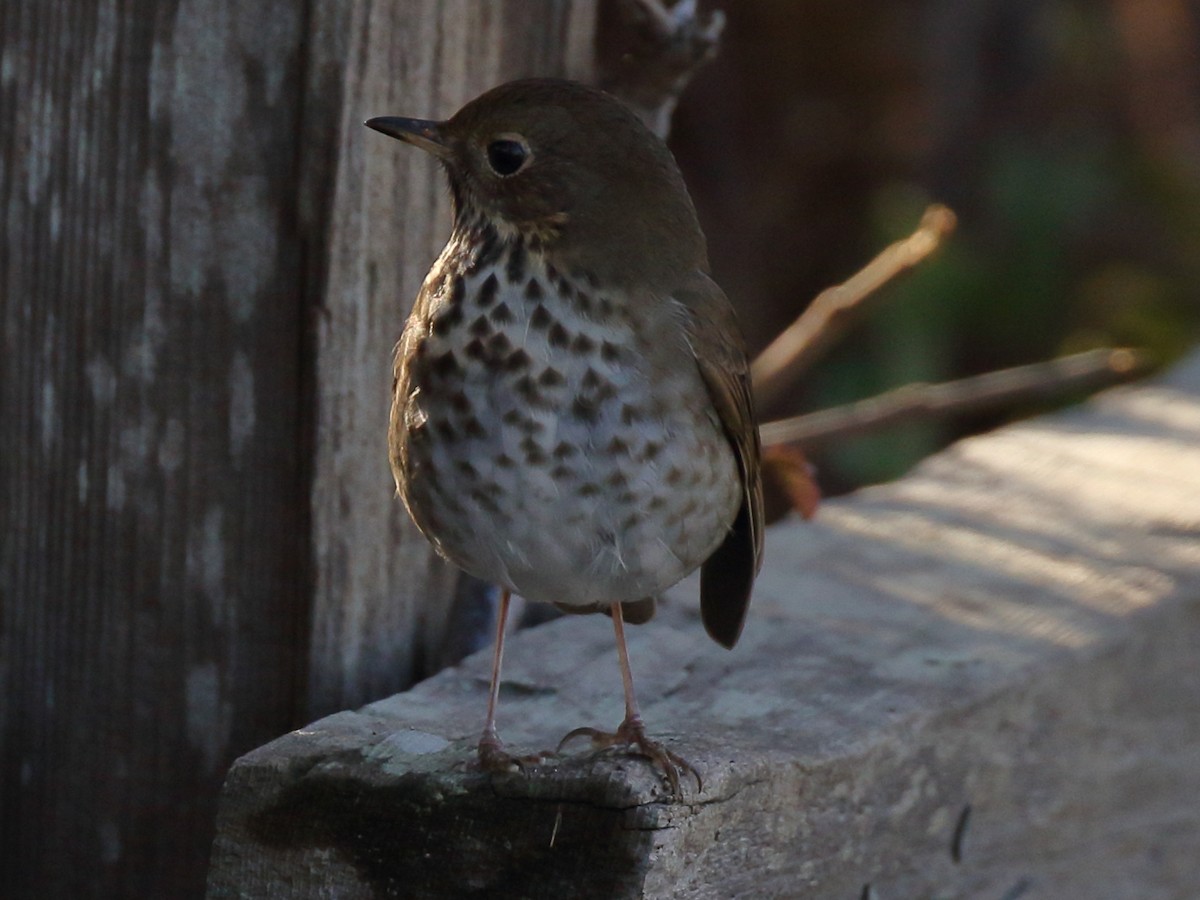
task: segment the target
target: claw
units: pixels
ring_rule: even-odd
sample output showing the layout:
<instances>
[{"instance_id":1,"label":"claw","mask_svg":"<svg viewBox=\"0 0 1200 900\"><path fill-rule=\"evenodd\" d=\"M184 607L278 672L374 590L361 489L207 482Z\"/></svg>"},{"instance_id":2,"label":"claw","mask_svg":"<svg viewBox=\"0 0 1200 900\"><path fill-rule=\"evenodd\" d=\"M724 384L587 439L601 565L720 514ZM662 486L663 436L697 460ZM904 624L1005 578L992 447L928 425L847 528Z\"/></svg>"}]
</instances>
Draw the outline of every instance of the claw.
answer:
<instances>
[{"instance_id":1,"label":"claw","mask_svg":"<svg viewBox=\"0 0 1200 900\"><path fill-rule=\"evenodd\" d=\"M481 771L492 773L502 773L525 772L528 767L541 764L551 753L544 751L540 753L520 756L508 753L497 736L493 734L484 734L478 745L478 765Z\"/></svg>"},{"instance_id":2,"label":"claw","mask_svg":"<svg viewBox=\"0 0 1200 900\"><path fill-rule=\"evenodd\" d=\"M678 798L682 797L680 774L685 772L695 778L699 790L703 790L703 782L700 773L689 761L647 737L640 716L624 720L615 732L605 732L589 727L575 728L561 739L557 749L560 753L564 746L576 738L585 736L589 738L594 748L601 749L617 746L624 746L635 749L642 756L650 760L668 780L673 795Z\"/></svg>"},{"instance_id":3,"label":"claw","mask_svg":"<svg viewBox=\"0 0 1200 900\"><path fill-rule=\"evenodd\" d=\"M524 766L520 759L510 754L503 749L503 744L498 740L491 740L483 739L478 746L478 765L482 771L492 773L505 773L523 771Z\"/></svg>"}]
</instances>

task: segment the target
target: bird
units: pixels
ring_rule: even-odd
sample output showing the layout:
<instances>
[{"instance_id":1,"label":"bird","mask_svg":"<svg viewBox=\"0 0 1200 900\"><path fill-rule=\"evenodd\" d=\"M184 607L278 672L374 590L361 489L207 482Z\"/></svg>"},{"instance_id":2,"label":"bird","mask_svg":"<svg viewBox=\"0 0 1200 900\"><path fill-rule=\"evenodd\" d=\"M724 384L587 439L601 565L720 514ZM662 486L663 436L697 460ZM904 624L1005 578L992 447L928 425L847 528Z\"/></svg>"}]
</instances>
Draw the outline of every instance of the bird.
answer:
<instances>
[{"instance_id":1,"label":"bird","mask_svg":"<svg viewBox=\"0 0 1200 900\"><path fill-rule=\"evenodd\" d=\"M710 275L706 238L671 150L632 111L607 92L572 81L538 78L506 82L476 97L446 121L377 116L364 125L432 154L447 176L453 212L451 235L420 288L395 349L388 449L397 491L417 527L443 558L501 590L485 725L477 747L479 767L489 772L516 771L532 758L508 754L495 725L508 608L513 594L572 613L603 612L612 620L624 692L625 718L613 733L584 726L569 733L557 747L584 735L597 747L624 747L658 767L678 795L680 773L699 775L688 761L649 736L637 702L623 626L649 620L659 594L699 568L701 618L709 636L728 649L738 641L763 555L763 509L759 442L745 344L731 302Z\"/></svg>"}]
</instances>

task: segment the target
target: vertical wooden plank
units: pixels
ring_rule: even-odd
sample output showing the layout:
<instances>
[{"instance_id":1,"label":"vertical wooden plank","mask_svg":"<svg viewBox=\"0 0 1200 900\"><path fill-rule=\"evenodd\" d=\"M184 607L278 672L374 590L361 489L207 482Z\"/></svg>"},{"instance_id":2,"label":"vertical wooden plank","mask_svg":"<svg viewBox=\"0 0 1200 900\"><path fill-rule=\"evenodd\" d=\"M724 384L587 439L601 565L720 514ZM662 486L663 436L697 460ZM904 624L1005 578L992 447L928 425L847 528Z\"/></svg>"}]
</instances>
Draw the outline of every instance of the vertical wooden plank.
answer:
<instances>
[{"instance_id":1,"label":"vertical wooden plank","mask_svg":"<svg viewBox=\"0 0 1200 900\"><path fill-rule=\"evenodd\" d=\"M0 653L5 699L0 718L0 883L6 896L190 896L200 892L217 791L229 760L296 721L296 682L304 657L298 641L307 625L303 592L307 513L298 457L298 367L301 329L299 240L289 212L294 208L303 8L290 0L152 2L145 0L6 1L0 13L0 206L5 218L0 244L0 309L4 346L0 367L0 485Z\"/></svg>"},{"instance_id":2,"label":"vertical wooden plank","mask_svg":"<svg viewBox=\"0 0 1200 900\"><path fill-rule=\"evenodd\" d=\"M567 71L567 56L590 55L592 1L308 4L285 0L65 0L0 3L0 326L0 683L0 889L5 895L186 897L201 892L219 780L232 757L304 720L306 710L350 704L406 684L440 634L440 600L451 583L394 501L382 450L390 348L420 278L449 228L443 188L431 165L393 147L368 147L360 119L383 108L445 114L494 81L522 73Z\"/></svg>"},{"instance_id":3,"label":"vertical wooden plank","mask_svg":"<svg viewBox=\"0 0 1200 900\"><path fill-rule=\"evenodd\" d=\"M324 313L316 320L316 435L312 506L315 589L308 689L310 717L356 705L403 688L424 674L442 639L456 574L433 555L397 500L387 464L385 439L391 379L391 351L425 272L450 233L449 206L442 175L432 159L389 142L360 126L370 115L395 114L442 118L491 85L516 77L538 74L589 77L595 0L506 0L494 3L415 1L405 3L360 3L348 12L331 4L314 6L312 35L346 34L344 43L312 40L313 55L344 53L344 66L329 57L309 68L321 80L340 68L344 75L339 88L321 87L310 78L309 120L338 135L330 219L323 240Z\"/></svg>"}]
</instances>

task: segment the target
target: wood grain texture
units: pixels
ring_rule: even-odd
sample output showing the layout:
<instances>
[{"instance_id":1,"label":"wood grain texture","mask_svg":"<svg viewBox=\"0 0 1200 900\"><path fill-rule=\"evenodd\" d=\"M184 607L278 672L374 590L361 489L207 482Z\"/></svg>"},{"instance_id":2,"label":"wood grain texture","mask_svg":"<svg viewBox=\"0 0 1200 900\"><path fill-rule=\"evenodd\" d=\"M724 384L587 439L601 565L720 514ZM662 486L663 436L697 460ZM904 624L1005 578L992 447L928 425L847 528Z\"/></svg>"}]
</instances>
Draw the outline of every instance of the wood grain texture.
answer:
<instances>
[{"instance_id":1,"label":"wood grain texture","mask_svg":"<svg viewBox=\"0 0 1200 900\"><path fill-rule=\"evenodd\" d=\"M899 481L827 503L813 523L792 519L768 530L766 560L743 639L731 654L706 639L697 620L695 580L672 592L658 619L628 634L647 729L698 767L704 787L685 781L682 801L668 797L662 778L647 762L628 755L572 753L518 773L490 776L469 767L487 695L489 658L484 652L396 697L314 723L238 760L225 787L209 897L485 896L491 898L1015 897L1025 884L1029 896L1164 900L1193 896L1199 875L1200 671L1200 357L1199 353L1159 382L1108 392L1081 408L960 442ZM607 622L571 617L515 635L507 645L497 724L512 753L541 751L575 725L613 726L622 715L620 683Z\"/></svg>"},{"instance_id":2,"label":"wood grain texture","mask_svg":"<svg viewBox=\"0 0 1200 900\"><path fill-rule=\"evenodd\" d=\"M5 896L193 897L201 891L219 783L232 757L305 720L307 709L324 710L409 683L439 630L450 579L407 525L387 475L384 449L389 351L420 276L449 225L437 175L394 147L368 149L360 119L382 108L445 112L507 72L566 72L565 59L590 60L591 2L410 3L189 0L16 0L0 4L0 291L0 683L0 892Z\"/></svg>"},{"instance_id":3,"label":"wood grain texture","mask_svg":"<svg viewBox=\"0 0 1200 900\"><path fill-rule=\"evenodd\" d=\"M431 158L361 127L363 118L386 114L445 119L471 98L500 81L535 74L588 78L595 3L554 0L510 0L488 3L419 1L400 4L360 3L347 10L334 3L314 8L309 120L328 136L333 165L320 158L306 193L320 195L319 178L332 178L331 213L321 245L328 248L322 268L324 307L316 319L316 423L313 508L315 594L308 688L309 710L314 717L383 696L430 672L443 640L457 574L433 554L396 497L386 455L392 349L426 271L450 234L450 212L444 177ZM330 31L344 36L343 45L330 52L325 37ZM324 55L343 57L344 67Z\"/></svg>"},{"instance_id":4,"label":"wood grain texture","mask_svg":"<svg viewBox=\"0 0 1200 900\"><path fill-rule=\"evenodd\" d=\"M4 681L2 821L5 892L12 896L187 896L205 867L215 791L230 758L293 720L304 608L296 561L303 556L305 505L297 487L297 364L301 323L298 239L285 214L293 207L302 15L294 3L269 0L238 7L210 3L88 2L3 4L0 153L5 224L0 265L0 302L5 348L0 366L4 502L0 506Z\"/></svg>"}]
</instances>

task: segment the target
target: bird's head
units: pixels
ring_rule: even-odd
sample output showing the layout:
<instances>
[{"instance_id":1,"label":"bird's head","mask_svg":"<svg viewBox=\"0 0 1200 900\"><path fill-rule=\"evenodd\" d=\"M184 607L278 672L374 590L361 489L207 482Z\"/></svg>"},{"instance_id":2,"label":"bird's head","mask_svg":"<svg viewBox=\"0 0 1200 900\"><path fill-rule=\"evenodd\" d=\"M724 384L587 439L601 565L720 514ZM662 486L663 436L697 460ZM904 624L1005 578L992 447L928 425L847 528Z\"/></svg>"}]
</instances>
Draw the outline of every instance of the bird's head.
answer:
<instances>
[{"instance_id":1,"label":"bird's head","mask_svg":"<svg viewBox=\"0 0 1200 900\"><path fill-rule=\"evenodd\" d=\"M447 172L454 200L456 227L468 229L490 224L506 239L521 234L561 265L590 273L609 283L646 283L707 267L704 239L682 177L669 150L628 108L606 93L573 82L548 79L529 79L502 84L473 100L447 121L433 121L393 117L372 118L365 125L421 148L438 158Z\"/></svg>"}]
</instances>

